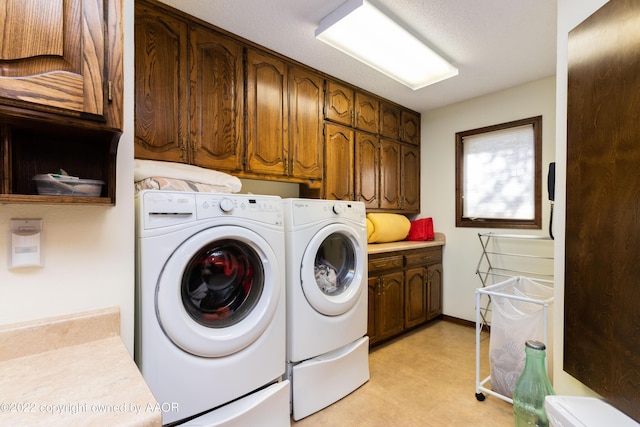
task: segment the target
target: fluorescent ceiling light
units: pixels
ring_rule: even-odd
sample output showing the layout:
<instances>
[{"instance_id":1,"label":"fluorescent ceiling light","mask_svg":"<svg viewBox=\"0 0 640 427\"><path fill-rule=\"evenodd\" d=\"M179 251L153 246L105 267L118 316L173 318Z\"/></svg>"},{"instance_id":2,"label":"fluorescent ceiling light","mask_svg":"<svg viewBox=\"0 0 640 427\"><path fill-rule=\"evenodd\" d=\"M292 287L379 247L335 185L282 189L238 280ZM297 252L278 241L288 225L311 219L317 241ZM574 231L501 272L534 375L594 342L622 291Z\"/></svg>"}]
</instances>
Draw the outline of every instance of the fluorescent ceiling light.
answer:
<instances>
[{"instance_id":1,"label":"fluorescent ceiling light","mask_svg":"<svg viewBox=\"0 0 640 427\"><path fill-rule=\"evenodd\" d=\"M365 0L349 0L322 19L315 33L316 38L353 57L392 78L415 90L457 75L458 70L401 26L395 22Z\"/></svg>"}]
</instances>

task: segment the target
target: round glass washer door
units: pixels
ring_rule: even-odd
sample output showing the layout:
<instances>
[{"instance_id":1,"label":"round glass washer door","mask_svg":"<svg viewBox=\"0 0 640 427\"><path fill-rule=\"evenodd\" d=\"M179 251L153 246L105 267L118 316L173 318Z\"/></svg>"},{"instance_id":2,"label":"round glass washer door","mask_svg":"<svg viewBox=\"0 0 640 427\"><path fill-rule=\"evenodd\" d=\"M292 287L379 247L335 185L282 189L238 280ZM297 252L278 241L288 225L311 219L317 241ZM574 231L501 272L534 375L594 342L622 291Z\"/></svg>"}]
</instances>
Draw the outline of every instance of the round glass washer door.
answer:
<instances>
[{"instance_id":1,"label":"round glass washer door","mask_svg":"<svg viewBox=\"0 0 640 427\"><path fill-rule=\"evenodd\" d=\"M310 305L321 314L332 316L344 314L356 304L364 287L363 271L364 267L364 259L363 254L365 250L359 242L357 234L350 228L341 224L332 224L325 227L312 238L307 247L303 256L300 273L303 292Z\"/></svg>"},{"instance_id":2,"label":"round glass washer door","mask_svg":"<svg viewBox=\"0 0 640 427\"><path fill-rule=\"evenodd\" d=\"M267 242L257 234L242 227L230 226L219 226L204 230L190 237L174 252L167 262L157 283L156 298L156 310L162 329L172 342L186 352L203 357L221 357L240 351L259 338L269 325L276 311L283 281L275 254Z\"/></svg>"}]
</instances>

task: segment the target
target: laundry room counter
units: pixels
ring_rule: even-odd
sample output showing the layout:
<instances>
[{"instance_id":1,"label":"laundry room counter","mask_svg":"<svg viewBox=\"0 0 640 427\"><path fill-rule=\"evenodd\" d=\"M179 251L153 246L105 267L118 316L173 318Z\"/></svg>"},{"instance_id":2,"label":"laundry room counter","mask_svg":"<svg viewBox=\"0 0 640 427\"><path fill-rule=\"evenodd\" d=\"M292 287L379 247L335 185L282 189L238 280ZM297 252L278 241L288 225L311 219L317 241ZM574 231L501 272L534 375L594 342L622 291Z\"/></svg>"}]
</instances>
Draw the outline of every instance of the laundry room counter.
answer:
<instances>
[{"instance_id":1,"label":"laundry room counter","mask_svg":"<svg viewBox=\"0 0 640 427\"><path fill-rule=\"evenodd\" d=\"M23 323L0 326L0 376L2 383L0 390L0 425L25 426L85 426L89 425L128 426L161 426L161 408L157 403L120 337L120 315L118 307L92 311Z\"/></svg>"},{"instance_id":2,"label":"laundry room counter","mask_svg":"<svg viewBox=\"0 0 640 427\"><path fill-rule=\"evenodd\" d=\"M371 243L367 245L368 253L369 255L374 254L397 251L415 249L437 246L444 246L446 243L445 234L436 232L434 235L434 240L430 241L405 241L407 240L387 243Z\"/></svg>"}]
</instances>

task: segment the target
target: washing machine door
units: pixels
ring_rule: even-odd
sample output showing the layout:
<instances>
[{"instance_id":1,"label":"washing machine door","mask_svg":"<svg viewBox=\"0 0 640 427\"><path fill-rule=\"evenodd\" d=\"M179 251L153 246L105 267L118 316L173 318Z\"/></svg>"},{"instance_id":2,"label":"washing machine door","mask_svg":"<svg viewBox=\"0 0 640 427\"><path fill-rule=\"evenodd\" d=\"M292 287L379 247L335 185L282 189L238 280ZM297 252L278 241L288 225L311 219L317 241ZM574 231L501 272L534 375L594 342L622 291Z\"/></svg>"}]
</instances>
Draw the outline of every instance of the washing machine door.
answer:
<instances>
[{"instance_id":1,"label":"washing machine door","mask_svg":"<svg viewBox=\"0 0 640 427\"><path fill-rule=\"evenodd\" d=\"M319 313L331 316L340 315L350 310L357 302L364 287L365 250L353 228L340 224L332 224L320 230L310 241L303 256L300 273L303 292L310 305Z\"/></svg>"},{"instance_id":2,"label":"washing machine door","mask_svg":"<svg viewBox=\"0 0 640 427\"><path fill-rule=\"evenodd\" d=\"M156 296L156 312L163 331L174 344L186 352L203 357L220 357L229 355L243 349L259 338L271 322L278 304L283 279L275 254L267 242L258 234L242 227L232 226L218 226L200 231L181 244L168 260L157 283Z\"/></svg>"}]
</instances>

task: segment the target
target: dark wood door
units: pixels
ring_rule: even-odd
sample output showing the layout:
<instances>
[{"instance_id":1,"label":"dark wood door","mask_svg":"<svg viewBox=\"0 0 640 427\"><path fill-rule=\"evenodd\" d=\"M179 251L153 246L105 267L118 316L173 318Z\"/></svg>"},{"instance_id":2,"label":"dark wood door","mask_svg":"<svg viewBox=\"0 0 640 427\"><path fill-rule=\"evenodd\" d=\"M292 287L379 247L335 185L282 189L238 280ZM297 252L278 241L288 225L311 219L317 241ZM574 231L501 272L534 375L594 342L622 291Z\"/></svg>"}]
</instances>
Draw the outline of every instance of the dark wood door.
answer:
<instances>
[{"instance_id":1,"label":"dark wood door","mask_svg":"<svg viewBox=\"0 0 640 427\"><path fill-rule=\"evenodd\" d=\"M188 163L188 89L187 24L183 21L136 1L135 10L135 142L134 153L136 158L170 161Z\"/></svg>"},{"instance_id":2,"label":"dark wood door","mask_svg":"<svg viewBox=\"0 0 640 427\"><path fill-rule=\"evenodd\" d=\"M356 132L355 149L355 199L364 203L366 208L379 208L379 139L374 135L360 132Z\"/></svg>"},{"instance_id":3,"label":"dark wood door","mask_svg":"<svg viewBox=\"0 0 640 427\"><path fill-rule=\"evenodd\" d=\"M290 167L289 174L294 177L308 179L322 179L322 174L324 146L323 135L323 85L324 81L321 76L297 67L290 67L289 72L289 163Z\"/></svg>"},{"instance_id":4,"label":"dark wood door","mask_svg":"<svg viewBox=\"0 0 640 427\"><path fill-rule=\"evenodd\" d=\"M244 136L243 127L243 100L244 96L243 55L243 46L207 28L193 25L190 30L190 122L189 155L190 163L206 168L233 171L242 170Z\"/></svg>"},{"instance_id":5,"label":"dark wood door","mask_svg":"<svg viewBox=\"0 0 640 427\"><path fill-rule=\"evenodd\" d=\"M399 140L400 130L400 108L385 102L380 102L380 133L382 136L396 140Z\"/></svg>"},{"instance_id":6,"label":"dark wood door","mask_svg":"<svg viewBox=\"0 0 640 427\"><path fill-rule=\"evenodd\" d=\"M401 206L403 212L412 213L418 213L420 210L420 151L418 147L403 144L401 147L401 197L402 195Z\"/></svg>"},{"instance_id":7,"label":"dark wood door","mask_svg":"<svg viewBox=\"0 0 640 427\"><path fill-rule=\"evenodd\" d=\"M403 110L401 113L401 140L415 145L420 145L420 115L407 111Z\"/></svg>"},{"instance_id":8,"label":"dark wood door","mask_svg":"<svg viewBox=\"0 0 640 427\"><path fill-rule=\"evenodd\" d=\"M288 141L287 124L288 113L287 92L287 66L283 61L271 56L252 49L247 49L247 130L246 170L253 173L277 176L286 176L287 172Z\"/></svg>"},{"instance_id":9,"label":"dark wood door","mask_svg":"<svg viewBox=\"0 0 640 427\"><path fill-rule=\"evenodd\" d=\"M354 133L352 129L344 126L328 123L325 126L325 163L324 186L324 198L332 200L353 200L354 194Z\"/></svg>"},{"instance_id":10,"label":"dark wood door","mask_svg":"<svg viewBox=\"0 0 640 427\"><path fill-rule=\"evenodd\" d=\"M401 333L404 329L404 283L402 271L384 273L380 277L381 282L377 299L376 312L379 327L377 337L381 340Z\"/></svg>"},{"instance_id":11,"label":"dark wood door","mask_svg":"<svg viewBox=\"0 0 640 427\"><path fill-rule=\"evenodd\" d=\"M36 109L40 106L53 107L66 111L102 116L104 112L104 82L106 40L103 20L104 6L103 1L70 0L66 1L19 0L21 1L2 1L2 30L0 34L0 77L0 97L15 101L18 105Z\"/></svg>"},{"instance_id":12,"label":"dark wood door","mask_svg":"<svg viewBox=\"0 0 640 427\"><path fill-rule=\"evenodd\" d=\"M355 127L361 130L373 133L378 133L379 99L356 91L355 96Z\"/></svg>"},{"instance_id":13,"label":"dark wood door","mask_svg":"<svg viewBox=\"0 0 640 427\"><path fill-rule=\"evenodd\" d=\"M441 263L435 264L427 266L427 320L430 320L442 314L443 286L443 266Z\"/></svg>"},{"instance_id":14,"label":"dark wood door","mask_svg":"<svg viewBox=\"0 0 640 427\"><path fill-rule=\"evenodd\" d=\"M633 0L611 0L569 34L569 47L566 222L564 370L601 395L617 408L640 421L640 289L640 161L640 23L640 2Z\"/></svg>"},{"instance_id":15,"label":"dark wood door","mask_svg":"<svg viewBox=\"0 0 640 427\"><path fill-rule=\"evenodd\" d=\"M380 208L387 209L398 209L400 206L400 167L401 161L400 144L396 142L382 139L380 141Z\"/></svg>"},{"instance_id":16,"label":"dark wood door","mask_svg":"<svg viewBox=\"0 0 640 427\"><path fill-rule=\"evenodd\" d=\"M410 328L425 322L427 319L427 284L426 269L423 267L416 267L405 270L405 318L404 320L405 328Z\"/></svg>"},{"instance_id":17,"label":"dark wood door","mask_svg":"<svg viewBox=\"0 0 640 427\"><path fill-rule=\"evenodd\" d=\"M352 89L348 87L327 79L326 85L325 102L325 118L329 120L349 126L353 126L355 106L354 105L354 93Z\"/></svg>"}]
</instances>

